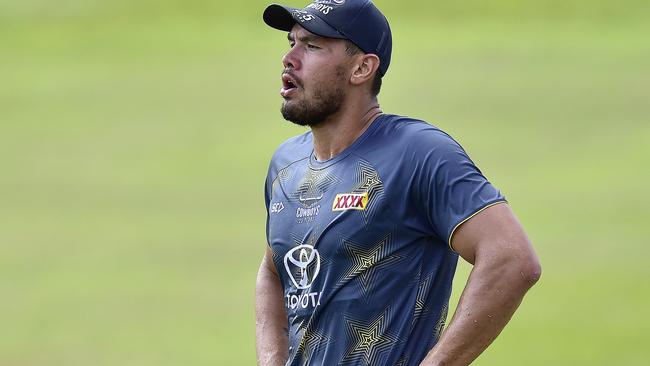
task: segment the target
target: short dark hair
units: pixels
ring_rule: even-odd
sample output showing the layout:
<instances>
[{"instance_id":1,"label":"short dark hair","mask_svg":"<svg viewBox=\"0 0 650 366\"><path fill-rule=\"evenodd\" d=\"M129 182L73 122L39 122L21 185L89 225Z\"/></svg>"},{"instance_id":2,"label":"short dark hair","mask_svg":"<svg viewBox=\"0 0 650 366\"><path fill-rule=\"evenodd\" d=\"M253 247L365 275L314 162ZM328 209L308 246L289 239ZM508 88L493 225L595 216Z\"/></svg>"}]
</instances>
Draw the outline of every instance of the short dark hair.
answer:
<instances>
[{"instance_id":1,"label":"short dark hair","mask_svg":"<svg viewBox=\"0 0 650 366\"><path fill-rule=\"evenodd\" d=\"M376 97L380 93L382 84L382 77L378 70L377 70L370 90L372 95ZM359 47L349 40L345 40L346 44L345 53L350 56L354 56L358 54L364 53Z\"/></svg>"}]
</instances>

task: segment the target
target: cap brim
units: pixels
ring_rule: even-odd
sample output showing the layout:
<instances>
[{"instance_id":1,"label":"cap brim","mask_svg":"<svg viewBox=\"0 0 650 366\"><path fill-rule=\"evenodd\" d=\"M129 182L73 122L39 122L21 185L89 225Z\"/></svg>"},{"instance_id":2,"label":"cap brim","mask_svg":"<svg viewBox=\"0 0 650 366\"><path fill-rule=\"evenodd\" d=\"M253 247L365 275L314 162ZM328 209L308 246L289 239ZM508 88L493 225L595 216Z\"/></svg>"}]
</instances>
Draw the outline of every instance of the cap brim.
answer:
<instances>
[{"instance_id":1,"label":"cap brim","mask_svg":"<svg viewBox=\"0 0 650 366\"><path fill-rule=\"evenodd\" d=\"M301 9L289 7L277 4L271 4L265 10L263 14L264 22L271 27L280 30L289 32L296 23L310 32L323 37L345 39L346 37L318 16L316 12L312 12L310 8Z\"/></svg>"}]
</instances>

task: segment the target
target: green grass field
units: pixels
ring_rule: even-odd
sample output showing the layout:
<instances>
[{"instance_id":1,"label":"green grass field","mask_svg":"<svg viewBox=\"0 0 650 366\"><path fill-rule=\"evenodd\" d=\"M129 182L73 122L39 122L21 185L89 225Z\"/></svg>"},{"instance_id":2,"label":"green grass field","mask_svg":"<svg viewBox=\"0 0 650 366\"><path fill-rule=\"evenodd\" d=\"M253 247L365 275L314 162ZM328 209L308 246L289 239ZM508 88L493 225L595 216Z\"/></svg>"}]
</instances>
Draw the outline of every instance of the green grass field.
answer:
<instances>
[{"instance_id":1,"label":"green grass field","mask_svg":"<svg viewBox=\"0 0 650 366\"><path fill-rule=\"evenodd\" d=\"M0 332L0 366L78 366L254 365L254 281L265 245L263 183L269 158L280 141L305 130L285 122L279 114L280 58L287 48L285 35L266 28L259 19L266 1L229 2L176 1L0 1ZM540 254L545 272L499 340L474 363L479 366L540 365L644 365L650 358L650 267L649 212L650 150L650 7L643 1L552 1L544 3L500 1L467 3L376 0L392 22L395 54L379 100L386 111L425 119L455 135L490 179L508 196ZM470 268L461 264L455 283L454 303Z\"/></svg>"}]
</instances>

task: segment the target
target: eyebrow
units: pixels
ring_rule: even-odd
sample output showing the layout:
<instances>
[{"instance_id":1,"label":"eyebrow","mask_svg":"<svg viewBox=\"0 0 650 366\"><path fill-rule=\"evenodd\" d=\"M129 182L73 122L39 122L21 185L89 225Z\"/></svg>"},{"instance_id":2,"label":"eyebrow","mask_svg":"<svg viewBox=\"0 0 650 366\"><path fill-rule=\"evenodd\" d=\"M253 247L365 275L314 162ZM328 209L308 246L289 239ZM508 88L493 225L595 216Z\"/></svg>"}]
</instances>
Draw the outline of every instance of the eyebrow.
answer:
<instances>
[{"instance_id":1,"label":"eyebrow","mask_svg":"<svg viewBox=\"0 0 650 366\"><path fill-rule=\"evenodd\" d=\"M322 39L322 37L314 35L306 35L298 37L298 40L304 43L320 40L318 39ZM295 38L292 33L288 33L287 35L287 39L292 42L296 39Z\"/></svg>"}]
</instances>

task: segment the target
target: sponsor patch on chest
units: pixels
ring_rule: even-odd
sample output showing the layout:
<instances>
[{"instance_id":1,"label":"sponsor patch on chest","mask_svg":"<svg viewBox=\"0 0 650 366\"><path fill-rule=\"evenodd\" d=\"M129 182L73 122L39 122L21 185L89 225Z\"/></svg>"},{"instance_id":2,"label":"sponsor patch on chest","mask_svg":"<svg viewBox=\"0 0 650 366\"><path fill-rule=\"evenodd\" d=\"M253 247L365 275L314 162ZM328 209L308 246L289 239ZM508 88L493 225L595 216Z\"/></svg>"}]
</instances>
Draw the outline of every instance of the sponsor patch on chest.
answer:
<instances>
[{"instance_id":1,"label":"sponsor patch on chest","mask_svg":"<svg viewBox=\"0 0 650 366\"><path fill-rule=\"evenodd\" d=\"M359 210L365 210L367 206L368 202L368 192L362 193L349 193L337 194L333 202L332 211Z\"/></svg>"}]
</instances>

